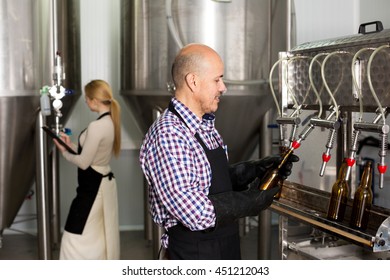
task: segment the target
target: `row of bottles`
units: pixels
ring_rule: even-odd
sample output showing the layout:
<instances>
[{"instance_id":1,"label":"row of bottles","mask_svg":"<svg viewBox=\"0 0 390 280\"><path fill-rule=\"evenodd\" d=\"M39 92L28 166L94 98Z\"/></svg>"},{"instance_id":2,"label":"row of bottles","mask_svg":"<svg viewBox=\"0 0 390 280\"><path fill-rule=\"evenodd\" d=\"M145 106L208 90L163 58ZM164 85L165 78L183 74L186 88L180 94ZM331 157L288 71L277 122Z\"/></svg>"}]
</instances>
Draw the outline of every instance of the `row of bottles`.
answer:
<instances>
[{"instance_id":1,"label":"row of bottles","mask_svg":"<svg viewBox=\"0 0 390 280\"><path fill-rule=\"evenodd\" d=\"M372 185L372 162L367 159L361 179L360 183L355 193L354 197L351 217L350 222L350 226L354 228L363 230L367 228L370 210L372 205L373 195L371 187ZM346 177L348 166L346 161L344 161L340 168L337 179L332 188L331 197L327 214L327 218L331 220L341 222L344 218L345 212L350 190ZM282 180L279 174L279 170L283 167L294 150L294 148L281 150L282 159L277 168L269 170L264 179L262 184L259 187L260 190L266 190L275 187L277 184L282 185ZM280 192L274 196L279 199Z\"/></svg>"},{"instance_id":2,"label":"row of bottles","mask_svg":"<svg viewBox=\"0 0 390 280\"><path fill-rule=\"evenodd\" d=\"M354 228L363 230L367 228L370 210L372 205L373 195L371 187L372 185L372 163L368 160L365 165L360 183L355 193L354 197L351 217L350 222L350 226ZM331 197L327 215L328 219L340 222L344 219L345 211L349 194L349 187L346 179L347 167L346 161L344 161L341 166L338 175L338 177L332 188Z\"/></svg>"}]
</instances>

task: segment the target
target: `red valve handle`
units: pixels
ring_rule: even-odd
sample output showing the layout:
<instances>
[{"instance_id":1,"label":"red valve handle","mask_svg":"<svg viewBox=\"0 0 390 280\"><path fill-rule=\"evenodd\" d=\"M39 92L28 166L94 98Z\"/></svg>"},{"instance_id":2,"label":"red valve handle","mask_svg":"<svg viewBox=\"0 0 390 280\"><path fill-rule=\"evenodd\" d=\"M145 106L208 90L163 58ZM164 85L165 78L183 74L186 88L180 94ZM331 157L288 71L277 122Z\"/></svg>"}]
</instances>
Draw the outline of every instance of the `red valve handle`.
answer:
<instances>
[{"instance_id":1,"label":"red valve handle","mask_svg":"<svg viewBox=\"0 0 390 280\"><path fill-rule=\"evenodd\" d=\"M331 155L324 153L323 152L322 158L323 162L329 162L330 158L331 160Z\"/></svg>"},{"instance_id":2,"label":"red valve handle","mask_svg":"<svg viewBox=\"0 0 390 280\"><path fill-rule=\"evenodd\" d=\"M355 164L356 160L352 158L347 158L346 161L347 165L351 167Z\"/></svg>"},{"instance_id":3,"label":"red valve handle","mask_svg":"<svg viewBox=\"0 0 390 280\"><path fill-rule=\"evenodd\" d=\"M382 165L378 164L378 170L380 174L384 174L386 172L387 168L387 166L386 165Z\"/></svg>"},{"instance_id":4,"label":"red valve handle","mask_svg":"<svg viewBox=\"0 0 390 280\"><path fill-rule=\"evenodd\" d=\"M297 141L293 141L292 146L294 149L298 149L299 148L301 144Z\"/></svg>"}]
</instances>

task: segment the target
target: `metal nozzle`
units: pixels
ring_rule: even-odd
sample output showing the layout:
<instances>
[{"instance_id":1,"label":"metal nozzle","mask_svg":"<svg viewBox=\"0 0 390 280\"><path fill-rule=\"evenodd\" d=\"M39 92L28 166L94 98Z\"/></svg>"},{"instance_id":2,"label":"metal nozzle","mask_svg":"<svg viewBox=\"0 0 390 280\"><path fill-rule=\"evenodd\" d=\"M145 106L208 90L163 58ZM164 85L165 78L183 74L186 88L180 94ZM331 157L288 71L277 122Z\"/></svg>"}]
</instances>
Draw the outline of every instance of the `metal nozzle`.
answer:
<instances>
[{"instance_id":1,"label":"metal nozzle","mask_svg":"<svg viewBox=\"0 0 390 280\"><path fill-rule=\"evenodd\" d=\"M379 177L379 188L382 189L384 184L384 173L386 172L387 168L385 161L387 146L387 138L388 138L387 134L383 133L380 134L381 138L381 148L379 152L380 162L378 165Z\"/></svg>"},{"instance_id":2,"label":"metal nozzle","mask_svg":"<svg viewBox=\"0 0 390 280\"><path fill-rule=\"evenodd\" d=\"M329 135L328 140L326 146L326 152L323 153L322 160L322 164L319 175L322 177L324 174L327 163L330 160L331 156L330 152L333 147L333 146L335 139L336 133L336 129L331 129Z\"/></svg>"},{"instance_id":3,"label":"metal nozzle","mask_svg":"<svg viewBox=\"0 0 390 280\"><path fill-rule=\"evenodd\" d=\"M358 147L357 148L358 139L360 134L360 130L354 130L352 139L352 143L350 151L350 155L349 158L346 159L347 165L346 176L346 180L349 180L351 172L352 167L355 163L356 160L355 160Z\"/></svg>"}]
</instances>

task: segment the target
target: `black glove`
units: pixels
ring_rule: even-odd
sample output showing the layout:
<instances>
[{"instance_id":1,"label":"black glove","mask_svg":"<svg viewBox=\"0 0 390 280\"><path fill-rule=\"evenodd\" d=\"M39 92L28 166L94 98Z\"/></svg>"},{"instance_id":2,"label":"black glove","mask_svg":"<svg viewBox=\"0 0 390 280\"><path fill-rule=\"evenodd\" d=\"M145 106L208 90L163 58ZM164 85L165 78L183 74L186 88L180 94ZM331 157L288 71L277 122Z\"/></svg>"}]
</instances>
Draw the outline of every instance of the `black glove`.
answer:
<instances>
[{"instance_id":1,"label":"black glove","mask_svg":"<svg viewBox=\"0 0 390 280\"><path fill-rule=\"evenodd\" d=\"M229 173L233 188L233 190L237 191L246 189L248 184L252 182L256 178L263 178L266 173L268 169L277 167L283 158L279 155L275 155L271 156L268 156L258 160L247 161L234 164L229 166ZM295 155L291 154L287 162L284 166L279 173L284 181L291 173L292 165L293 162L297 162L300 158Z\"/></svg>"},{"instance_id":2,"label":"black glove","mask_svg":"<svg viewBox=\"0 0 390 280\"><path fill-rule=\"evenodd\" d=\"M240 218L250 216L255 216L259 214L261 210L268 208L271 204L276 193L280 190L279 186L268 190L262 191L258 190L259 180L257 178L250 186L248 190L241 192L237 192L233 191L210 195L209 198L212 203L213 204L216 216L216 227L236 221Z\"/></svg>"}]
</instances>

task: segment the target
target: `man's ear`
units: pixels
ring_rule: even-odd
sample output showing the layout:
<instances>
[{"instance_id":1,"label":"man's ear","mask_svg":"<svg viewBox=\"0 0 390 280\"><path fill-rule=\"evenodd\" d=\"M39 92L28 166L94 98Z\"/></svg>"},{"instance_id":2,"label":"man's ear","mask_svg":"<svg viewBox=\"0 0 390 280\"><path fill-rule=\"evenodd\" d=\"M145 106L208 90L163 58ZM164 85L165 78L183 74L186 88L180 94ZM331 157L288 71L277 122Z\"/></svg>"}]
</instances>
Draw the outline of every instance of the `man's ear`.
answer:
<instances>
[{"instance_id":1,"label":"man's ear","mask_svg":"<svg viewBox=\"0 0 390 280\"><path fill-rule=\"evenodd\" d=\"M187 86L192 90L190 91L195 92L198 84L198 78L196 74L192 73L188 73L185 77L185 79Z\"/></svg>"}]
</instances>

